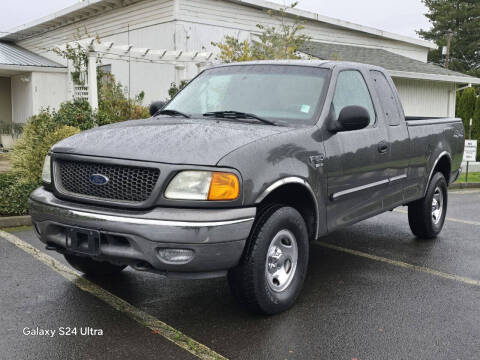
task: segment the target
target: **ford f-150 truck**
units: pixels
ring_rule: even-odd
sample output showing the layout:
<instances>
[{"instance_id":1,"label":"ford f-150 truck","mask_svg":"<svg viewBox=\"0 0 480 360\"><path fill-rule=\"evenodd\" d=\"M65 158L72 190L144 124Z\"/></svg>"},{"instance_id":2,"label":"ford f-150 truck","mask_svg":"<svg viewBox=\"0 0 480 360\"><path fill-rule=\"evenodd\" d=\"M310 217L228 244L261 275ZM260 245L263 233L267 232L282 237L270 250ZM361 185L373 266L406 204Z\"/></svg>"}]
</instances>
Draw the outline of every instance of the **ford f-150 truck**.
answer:
<instances>
[{"instance_id":1,"label":"ford f-150 truck","mask_svg":"<svg viewBox=\"0 0 480 360\"><path fill-rule=\"evenodd\" d=\"M382 68L354 63L327 61L270 61L219 65L203 71L168 103L151 106L152 118L94 128L59 142L51 150L45 161L42 186L31 194L29 204L36 234L49 249L61 252L74 268L91 275L114 274L127 267L177 278L206 278L227 275L233 293L249 310L266 314L280 313L292 306L300 292L306 275L309 258L309 242L335 230L407 204L410 229L418 238L431 239L441 232L447 209L447 188L459 175L464 143L464 129L460 120L453 118L405 118L397 91L390 77Z\"/></svg>"}]
</instances>

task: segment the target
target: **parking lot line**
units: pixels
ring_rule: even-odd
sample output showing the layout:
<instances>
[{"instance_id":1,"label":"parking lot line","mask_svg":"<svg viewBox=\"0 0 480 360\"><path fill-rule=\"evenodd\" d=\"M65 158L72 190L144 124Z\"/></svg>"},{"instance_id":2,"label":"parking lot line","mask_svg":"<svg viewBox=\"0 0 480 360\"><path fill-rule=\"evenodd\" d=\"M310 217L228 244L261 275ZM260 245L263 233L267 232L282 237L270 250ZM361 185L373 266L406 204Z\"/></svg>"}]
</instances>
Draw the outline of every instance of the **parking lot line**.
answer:
<instances>
[{"instance_id":1,"label":"parking lot line","mask_svg":"<svg viewBox=\"0 0 480 360\"><path fill-rule=\"evenodd\" d=\"M464 220L455 218L447 217L446 216L446 220L449 221L461 223L472 225L480 226L480 222L474 221ZM408 211L401 209L396 209L393 211L405 214L408 214Z\"/></svg>"},{"instance_id":2,"label":"parking lot line","mask_svg":"<svg viewBox=\"0 0 480 360\"><path fill-rule=\"evenodd\" d=\"M419 272L423 272L432 275L452 280L470 285L476 286L480 286L480 281L473 279L443 272L422 266L415 265L400 261L394 260L387 258L363 252L356 250L345 248L331 244L320 241L317 241L312 243L317 244L323 247L334 250L365 258L372 260L377 261L412 270Z\"/></svg>"},{"instance_id":3,"label":"parking lot line","mask_svg":"<svg viewBox=\"0 0 480 360\"><path fill-rule=\"evenodd\" d=\"M0 239L4 239L48 266L69 281L70 281L83 291L87 292L103 301L110 306L126 315L142 325L152 330L153 333L162 336L168 340L199 358L203 360L226 360L226 358L204 345L198 342L167 324L130 304L122 299L83 277L80 273L69 267L17 237L4 231L0 230Z\"/></svg>"}]
</instances>

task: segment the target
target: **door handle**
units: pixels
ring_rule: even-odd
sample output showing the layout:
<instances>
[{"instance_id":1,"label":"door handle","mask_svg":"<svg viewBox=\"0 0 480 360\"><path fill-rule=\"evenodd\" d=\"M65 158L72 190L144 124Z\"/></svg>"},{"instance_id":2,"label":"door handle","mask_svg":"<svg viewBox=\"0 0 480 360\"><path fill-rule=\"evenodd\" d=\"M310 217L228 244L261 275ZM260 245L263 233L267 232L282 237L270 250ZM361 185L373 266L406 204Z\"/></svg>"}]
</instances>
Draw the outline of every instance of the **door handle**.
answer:
<instances>
[{"instance_id":1,"label":"door handle","mask_svg":"<svg viewBox=\"0 0 480 360\"><path fill-rule=\"evenodd\" d=\"M379 143L377 148L379 153L383 153L382 154L387 152L389 148L388 144L384 141L383 141Z\"/></svg>"}]
</instances>

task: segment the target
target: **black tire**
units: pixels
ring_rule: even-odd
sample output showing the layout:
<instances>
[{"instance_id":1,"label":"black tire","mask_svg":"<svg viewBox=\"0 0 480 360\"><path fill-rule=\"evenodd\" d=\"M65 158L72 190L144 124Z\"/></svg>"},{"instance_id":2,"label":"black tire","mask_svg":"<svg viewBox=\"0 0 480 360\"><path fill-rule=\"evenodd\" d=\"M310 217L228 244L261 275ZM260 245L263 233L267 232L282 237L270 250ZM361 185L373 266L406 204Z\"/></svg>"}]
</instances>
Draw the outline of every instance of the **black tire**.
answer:
<instances>
[{"instance_id":1,"label":"black tire","mask_svg":"<svg viewBox=\"0 0 480 360\"><path fill-rule=\"evenodd\" d=\"M246 306L249 311L257 313L270 315L282 312L290 308L295 302L301 290L307 272L309 251L309 242L307 226L301 214L295 208L276 205L263 210L256 222L248 240L247 245L239 265L229 271L228 276L229 284L232 292L238 301ZM279 282L275 283L274 275L267 274L267 253L271 245L277 244L279 240L281 244L279 248L289 252L288 246L290 242L290 247L296 245L297 262L295 267L294 261L290 261L290 267L288 267L288 256L281 257L271 270L283 268L286 272L289 280L284 282L282 290ZM274 258L269 257L270 264ZM293 272L289 275L288 271L293 271Z\"/></svg>"},{"instance_id":2,"label":"black tire","mask_svg":"<svg viewBox=\"0 0 480 360\"><path fill-rule=\"evenodd\" d=\"M408 217L411 230L418 238L425 239L431 239L436 238L441 231L443 227L447 210L448 200L448 192L447 183L443 174L437 171L433 176L429 184L426 195L425 197L409 204L408 207ZM434 220L433 214L434 196L438 197L437 193L441 191L442 201L442 208L441 215Z\"/></svg>"},{"instance_id":3,"label":"black tire","mask_svg":"<svg viewBox=\"0 0 480 360\"><path fill-rule=\"evenodd\" d=\"M96 276L103 276L115 274L121 272L127 265L116 265L108 262L102 261L97 261L92 259L88 257L79 256L71 254L64 254L65 258L70 265L77 270L87 275Z\"/></svg>"}]
</instances>

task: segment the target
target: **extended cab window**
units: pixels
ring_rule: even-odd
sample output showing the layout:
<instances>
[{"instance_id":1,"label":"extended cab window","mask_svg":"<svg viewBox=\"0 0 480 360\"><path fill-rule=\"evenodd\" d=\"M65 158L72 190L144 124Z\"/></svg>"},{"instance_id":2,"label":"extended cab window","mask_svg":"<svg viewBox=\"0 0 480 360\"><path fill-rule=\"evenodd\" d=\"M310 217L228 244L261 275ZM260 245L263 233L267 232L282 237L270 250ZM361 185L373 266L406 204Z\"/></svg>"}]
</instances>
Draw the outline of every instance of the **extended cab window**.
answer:
<instances>
[{"instance_id":1,"label":"extended cab window","mask_svg":"<svg viewBox=\"0 0 480 360\"><path fill-rule=\"evenodd\" d=\"M207 70L197 77L168 104L166 109L173 109L197 117L209 112L234 111L251 113L263 118L290 125L312 123L316 121L317 110L323 105L329 74L329 70L311 66L263 65L241 65L215 68Z\"/></svg>"},{"instance_id":2,"label":"extended cab window","mask_svg":"<svg viewBox=\"0 0 480 360\"><path fill-rule=\"evenodd\" d=\"M362 75L359 71L353 70L347 70L339 73L337 79L333 102L332 102L336 116L338 117L341 111L345 107L355 105L364 107L368 112L370 116L370 124L374 124L376 120L375 112L372 100L368 88Z\"/></svg>"},{"instance_id":3,"label":"extended cab window","mask_svg":"<svg viewBox=\"0 0 480 360\"><path fill-rule=\"evenodd\" d=\"M386 123L392 126L399 125L402 118L402 115L399 109L399 106L397 102L396 97L387 79L381 71L373 70L372 69L371 73L374 84L375 90L379 98L383 113L385 117Z\"/></svg>"}]
</instances>

